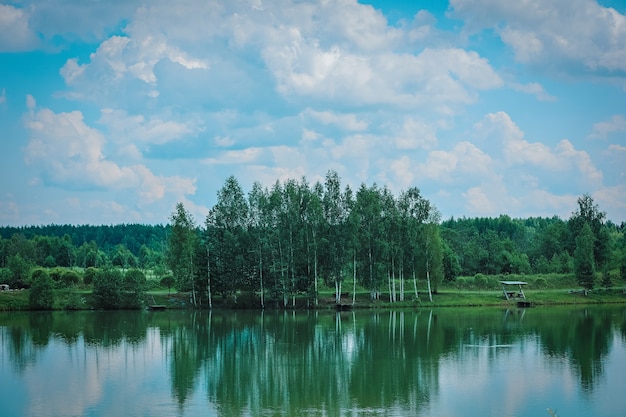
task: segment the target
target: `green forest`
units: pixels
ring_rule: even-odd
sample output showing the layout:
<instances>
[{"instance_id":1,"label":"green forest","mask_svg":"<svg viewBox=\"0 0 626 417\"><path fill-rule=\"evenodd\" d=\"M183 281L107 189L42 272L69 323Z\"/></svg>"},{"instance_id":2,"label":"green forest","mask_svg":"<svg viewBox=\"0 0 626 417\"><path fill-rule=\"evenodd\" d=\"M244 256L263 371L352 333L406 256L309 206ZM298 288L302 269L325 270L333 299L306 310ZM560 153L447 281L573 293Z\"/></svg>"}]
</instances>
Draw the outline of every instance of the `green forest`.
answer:
<instances>
[{"instance_id":1,"label":"green forest","mask_svg":"<svg viewBox=\"0 0 626 417\"><path fill-rule=\"evenodd\" d=\"M164 225L56 225L17 227L0 227L0 283L11 289L29 288L30 308L53 308L55 290L70 289L66 308L80 307L82 294L88 292L92 298L92 305L99 308L138 308L146 303L146 292L157 287L189 294L188 305L212 308L216 297L237 301L246 297L258 306L294 307L299 299L311 307L318 306L321 288L331 291L338 304L343 296L354 297L357 292L367 293L373 302L383 297L390 303L419 299L424 291L431 301L442 286L470 284L480 287L490 277L542 277L534 281L539 286L550 287L553 277L570 276L585 291L598 287L624 286L626 279L626 240L623 226L612 223L588 194L580 197L568 220L556 217L517 219L504 215L494 218L451 218L443 221L437 209L415 186L395 195L385 186L362 184L356 191L344 184L336 172L328 171L324 182L309 183L306 179L278 181L269 189L256 182L246 194L234 176L229 177L217 192L217 201L205 219L195 219L180 202Z\"/></svg>"}]
</instances>

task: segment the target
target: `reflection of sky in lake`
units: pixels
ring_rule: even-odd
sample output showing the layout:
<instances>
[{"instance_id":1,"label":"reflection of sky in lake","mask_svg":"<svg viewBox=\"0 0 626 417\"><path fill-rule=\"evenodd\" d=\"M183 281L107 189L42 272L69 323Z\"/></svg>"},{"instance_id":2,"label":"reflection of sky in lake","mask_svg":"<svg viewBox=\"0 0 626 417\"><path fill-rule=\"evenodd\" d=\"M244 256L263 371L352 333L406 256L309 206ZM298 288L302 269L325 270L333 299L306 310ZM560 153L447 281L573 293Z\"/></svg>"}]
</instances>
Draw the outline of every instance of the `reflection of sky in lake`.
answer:
<instances>
[{"instance_id":1,"label":"reflection of sky in lake","mask_svg":"<svg viewBox=\"0 0 626 417\"><path fill-rule=\"evenodd\" d=\"M624 390L626 379L626 345L617 333L610 349L611 353L602 365L603 374L591 398L580 386L577 372L566 357L545 356L539 338L530 336L512 345L466 345L440 361L440 386L438 399L430 404L427 415L443 417L450 416L549 416L547 409L557 410L559 416L600 416L623 417L626 413L626 401Z\"/></svg>"},{"instance_id":2,"label":"reflection of sky in lake","mask_svg":"<svg viewBox=\"0 0 626 417\"><path fill-rule=\"evenodd\" d=\"M44 349L39 350L35 364L28 366L18 375L13 375L11 387L3 387L1 381L8 382L5 372L12 372L3 357L0 384L1 391L21 396L21 400L7 402L16 407L6 416L88 416L175 415L170 399L169 378L166 367L166 360L158 329L148 329L145 344L132 344L126 341L114 347L104 347L85 343L82 337L75 343L69 345L53 337Z\"/></svg>"}]
</instances>

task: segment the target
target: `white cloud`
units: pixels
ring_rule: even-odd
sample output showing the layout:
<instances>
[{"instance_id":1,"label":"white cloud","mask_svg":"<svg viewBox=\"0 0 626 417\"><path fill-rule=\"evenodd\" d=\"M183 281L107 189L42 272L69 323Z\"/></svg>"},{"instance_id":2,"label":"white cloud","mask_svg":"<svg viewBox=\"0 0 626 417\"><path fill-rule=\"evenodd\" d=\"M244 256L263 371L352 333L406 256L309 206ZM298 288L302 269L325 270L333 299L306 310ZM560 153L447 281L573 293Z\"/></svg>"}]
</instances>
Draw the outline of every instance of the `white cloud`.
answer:
<instances>
[{"instance_id":1,"label":"white cloud","mask_svg":"<svg viewBox=\"0 0 626 417\"><path fill-rule=\"evenodd\" d=\"M147 202L163 199L165 193L191 194L195 192L195 180L176 176L172 177L155 176L145 165L120 166L104 154L106 139L101 132L88 126L84 121L82 113L78 111L55 113L45 108L37 110L33 97L28 97L30 113L24 122L29 134L29 141L25 149L25 162L39 168L45 181L64 187L83 189L102 188L110 190L133 189Z\"/></svg>"},{"instance_id":2,"label":"white cloud","mask_svg":"<svg viewBox=\"0 0 626 417\"><path fill-rule=\"evenodd\" d=\"M208 69L209 65L206 61L189 57L186 53L174 46L169 45L167 40L161 35L155 34L137 39L132 37L115 35L102 42L96 51L90 55L89 63L79 64L76 58L68 59L65 65L61 68L60 73L68 86L75 88L80 96L84 97L90 94L107 95L109 89L125 81L131 81L136 79L148 84L144 94L154 98L160 95L154 86L157 82L157 77L154 71L155 66L161 61L165 59L178 64L187 69ZM95 84L94 80L99 80Z\"/></svg>"},{"instance_id":3,"label":"white cloud","mask_svg":"<svg viewBox=\"0 0 626 417\"><path fill-rule=\"evenodd\" d=\"M161 117L155 116L148 118L142 115L129 116L125 110L107 109L101 110L101 116L98 123L106 126L110 135L116 142L125 143L162 144L181 139L186 136L195 135L203 130L199 122L191 121L179 122L171 120L164 120Z\"/></svg>"},{"instance_id":4,"label":"white cloud","mask_svg":"<svg viewBox=\"0 0 626 417\"><path fill-rule=\"evenodd\" d=\"M395 143L397 148L401 150L406 150L422 148L427 149L433 148L438 143L435 127L420 120L416 120L414 117L406 116L402 125L398 132L395 135Z\"/></svg>"},{"instance_id":5,"label":"white cloud","mask_svg":"<svg viewBox=\"0 0 626 417\"><path fill-rule=\"evenodd\" d=\"M315 120L327 125L335 125L345 130L352 131L361 131L368 128L368 123L363 120L359 120L355 114L341 114L331 111L318 111L308 108L303 113L304 116L309 116Z\"/></svg>"},{"instance_id":6,"label":"white cloud","mask_svg":"<svg viewBox=\"0 0 626 417\"><path fill-rule=\"evenodd\" d=\"M540 101L556 101L556 97L551 95L546 92L541 84L534 82L525 84L517 83L512 83L511 86L514 90L533 95Z\"/></svg>"},{"instance_id":7,"label":"white cloud","mask_svg":"<svg viewBox=\"0 0 626 417\"><path fill-rule=\"evenodd\" d=\"M9 52L26 51L34 49L40 43L34 31L31 29L29 21L29 10L20 9L10 5L0 4L0 52Z\"/></svg>"},{"instance_id":8,"label":"white cloud","mask_svg":"<svg viewBox=\"0 0 626 417\"><path fill-rule=\"evenodd\" d=\"M593 139L603 139L607 138L611 134L617 132L626 132L626 120L623 115L614 115L608 120L596 123L593 125L591 133L588 136L588 138Z\"/></svg>"},{"instance_id":9,"label":"white cloud","mask_svg":"<svg viewBox=\"0 0 626 417\"><path fill-rule=\"evenodd\" d=\"M497 214L496 208L491 199L487 195L484 189L480 187L472 187L461 195L466 199L466 206L469 212L477 216L492 216Z\"/></svg>"},{"instance_id":10,"label":"white cloud","mask_svg":"<svg viewBox=\"0 0 626 417\"><path fill-rule=\"evenodd\" d=\"M214 165L241 164L246 164L257 161L258 158L264 153L264 149L256 147L239 150L232 150L221 152L214 157L205 159L203 162L207 164Z\"/></svg>"},{"instance_id":11,"label":"white cloud","mask_svg":"<svg viewBox=\"0 0 626 417\"><path fill-rule=\"evenodd\" d=\"M214 137L213 142L214 143L219 147L228 147L232 146L236 143L235 142L231 137L227 136L218 136Z\"/></svg>"},{"instance_id":12,"label":"white cloud","mask_svg":"<svg viewBox=\"0 0 626 417\"><path fill-rule=\"evenodd\" d=\"M542 0L528 0L520 2L504 2L497 0L450 0L451 16L465 20L466 28L469 32L476 32L486 28L494 28L502 40L513 48L518 61L549 69L555 68L561 71L575 74L582 70L597 73L600 77L612 72L619 74L626 70L626 16L611 8L602 6L593 0L556 0L547 2Z\"/></svg>"},{"instance_id":13,"label":"white cloud","mask_svg":"<svg viewBox=\"0 0 626 417\"><path fill-rule=\"evenodd\" d=\"M456 144L451 151L435 150L430 152L425 163L418 165L417 169L419 178L428 178L446 183L450 183L454 181L463 182L478 178L485 175L492 175L493 171L493 162L490 156L468 141L463 141Z\"/></svg>"},{"instance_id":14,"label":"white cloud","mask_svg":"<svg viewBox=\"0 0 626 417\"><path fill-rule=\"evenodd\" d=\"M318 99L338 101L354 105L384 104L410 106L427 106L458 104L469 104L475 100L474 91L500 87L504 83L486 60L474 52L457 49L426 49L417 55L383 53L375 55L355 54L335 46L329 49L322 49L318 44L308 42L295 32L291 43L270 46L264 49L263 56L270 70L276 78L278 91L285 96L295 95L310 96Z\"/></svg>"},{"instance_id":15,"label":"white cloud","mask_svg":"<svg viewBox=\"0 0 626 417\"><path fill-rule=\"evenodd\" d=\"M594 192L592 196L597 204L606 212L609 219L623 219L626 214L626 201L624 197L626 194L626 184L618 184L616 185L602 188Z\"/></svg>"},{"instance_id":16,"label":"white cloud","mask_svg":"<svg viewBox=\"0 0 626 417\"><path fill-rule=\"evenodd\" d=\"M576 170L588 181L602 181L602 172L596 168L587 152L576 149L572 143L566 139L561 140L554 149L540 142L529 142L524 139L524 134L521 130L511 119L507 113L501 112L488 114L479 122L475 124L475 130L480 136L488 138L491 142L501 143L505 161L509 165L531 165L555 172L565 172Z\"/></svg>"}]
</instances>

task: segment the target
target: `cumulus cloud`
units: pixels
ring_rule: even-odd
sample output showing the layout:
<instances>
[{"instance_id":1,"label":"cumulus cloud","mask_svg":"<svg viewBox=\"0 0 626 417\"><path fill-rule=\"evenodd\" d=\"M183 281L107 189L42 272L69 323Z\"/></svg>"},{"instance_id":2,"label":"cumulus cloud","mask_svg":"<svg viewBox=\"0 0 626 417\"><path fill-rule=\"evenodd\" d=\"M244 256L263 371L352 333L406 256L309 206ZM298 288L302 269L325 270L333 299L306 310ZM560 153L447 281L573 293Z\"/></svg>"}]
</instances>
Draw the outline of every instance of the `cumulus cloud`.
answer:
<instances>
[{"instance_id":1,"label":"cumulus cloud","mask_svg":"<svg viewBox=\"0 0 626 417\"><path fill-rule=\"evenodd\" d=\"M194 135L202 131L201 123L192 120L188 121L180 122L172 120L167 120L158 116L152 116L148 118L142 114L134 115L129 115L126 111L106 108L101 111L101 116L98 123L106 126L110 134L110 137L117 142L123 143L132 142L140 144L162 144L177 140L190 135Z\"/></svg>"},{"instance_id":2,"label":"cumulus cloud","mask_svg":"<svg viewBox=\"0 0 626 417\"><path fill-rule=\"evenodd\" d=\"M445 183L457 182L462 183L474 180L485 175L490 175L493 171L493 162L490 156L470 142L462 141L456 144L450 151L440 150L434 150L429 153L425 163L419 164L417 168L419 177L432 179Z\"/></svg>"},{"instance_id":3,"label":"cumulus cloud","mask_svg":"<svg viewBox=\"0 0 626 417\"><path fill-rule=\"evenodd\" d=\"M413 117L406 116L401 127L395 135L394 141L397 148L401 150L418 149L418 148L429 149L437 145L438 141L436 133L435 127Z\"/></svg>"},{"instance_id":4,"label":"cumulus cloud","mask_svg":"<svg viewBox=\"0 0 626 417\"><path fill-rule=\"evenodd\" d=\"M31 29L29 21L29 10L20 9L10 5L0 4L0 52L8 52L27 51L32 49L40 44L35 32Z\"/></svg>"},{"instance_id":5,"label":"cumulus cloud","mask_svg":"<svg viewBox=\"0 0 626 417\"><path fill-rule=\"evenodd\" d=\"M308 116L317 121L325 125L334 125L339 127L344 130L353 131L360 131L368 129L368 123L363 120L359 120L355 114L342 114L331 111L317 111L308 107L303 113L303 116Z\"/></svg>"},{"instance_id":6,"label":"cumulus cloud","mask_svg":"<svg viewBox=\"0 0 626 417\"><path fill-rule=\"evenodd\" d=\"M533 95L540 101L556 101L556 97L553 96L547 93L541 84L534 82L525 84L517 83L512 83L511 86L514 90Z\"/></svg>"},{"instance_id":7,"label":"cumulus cloud","mask_svg":"<svg viewBox=\"0 0 626 417\"><path fill-rule=\"evenodd\" d=\"M61 69L60 73L68 86L74 88L78 97L85 98L107 96L113 86L124 86L126 82L138 80L148 85L144 87L145 95L152 97L158 96L158 92L154 88L157 82L157 78L154 67L165 58L187 69L208 69L208 62L190 57L177 47L170 45L164 36L154 35L137 39L132 37L115 35L102 42L96 51L90 55L89 62L80 64L76 58L69 59Z\"/></svg>"},{"instance_id":8,"label":"cumulus cloud","mask_svg":"<svg viewBox=\"0 0 626 417\"><path fill-rule=\"evenodd\" d=\"M617 132L626 132L626 120L623 115L614 115L608 120L596 123L593 125L591 133L588 136L588 138L593 139L603 139L607 138L611 134Z\"/></svg>"},{"instance_id":9,"label":"cumulus cloud","mask_svg":"<svg viewBox=\"0 0 626 417\"><path fill-rule=\"evenodd\" d=\"M278 91L285 96L296 95L310 96L322 100L332 100L359 105L383 104L409 106L439 106L471 103L475 100L474 91L500 87L504 83L487 61L475 52L452 48L446 49L426 49L417 55L384 53L372 55L355 54L335 46L324 50L317 44L301 38L299 33L295 33L291 43L268 46L263 52L265 62L276 79Z\"/></svg>"},{"instance_id":10,"label":"cumulus cloud","mask_svg":"<svg viewBox=\"0 0 626 417\"><path fill-rule=\"evenodd\" d=\"M502 87L503 81L487 60L474 51L444 46L421 48L410 47L409 28L391 27L381 12L368 5L351 2L268 2L259 7L251 7L248 1L218 2L198 8L194 1L174 6L167 2L157 2L136 9L122 33L105 39L87 60L68 59L60 72L71 91L67 97L115 100L113 92L128 89L129 83L138 81L146 85L133 87L145 97L158 98L161 91L157 67L166 61L175 63L188 70L198 69L217 74L229 68L240 68L244 62L248 71L257 71L257 75L271 73L275 91L288 99L312 99L328 104L356 107L373 105L428 106L445 113L453 111L454 106L466 105L476 100L478 91ZM250 66L251 56L259 63L262 67ZM349 129L363 129L357 124Z\"/></svg>"},{"instance_id":11,"label":"cumulus cloud","mask_svg":"<svg viewBox=\"0 0 626 417\"><path fill-rule=\"evenodd\" d=\"M121 166L106 156L104 151L107 140L101 132L87 125L80 111L56 113L47 108L37 109L35 100L30 95L27 100L29 112L24 121L29 134L29 140L25 150L25 161L29 164L38 167L43 176L44 181L63 187L78 189L106 189L110 190L135 189L143 199L149 202L163 198L166 192L192 195L195 191L195 180L177 176L167 177L154 175L145 165Z\"/></svg>"},{"instance_id":12,"label":"cumulus cloud","mask_svg":"<svg viewBox=\"0 0 626 417\"><path fill-rule=\"evenodd\" d=\"M575 74L581 71L590 72L602 76L608 73L621 74L626 70L626 16L612 8L603 6L592 0L558 0L554 1L532 0L520 2L504 2L496 0L450 0L450 14L465 21L466 29L471 33L487 28L495 29L503 41L512 48L518 61L547 69L555 68L563 72Z\"/></svg>"},{"instance_id":13,"label":"cumulus cloud","mask_svg":"<svg viewBox=\"0 0 626 417\"><path fill-rule=\"evenodd\" d=\"M601 171L596 168L587 152L581 150L577 150L569 140L563 139L553 148L539 142L529 142L524 139L524 134L505 112L489 113L479 122L475 126L475 130L479 136L485 137L493 142L501 144L502 150L507 165L531 165L551 171L563 173L574 170L585 179L591 181L601 181L603 176Z\"/></svg>"}]
</instances>

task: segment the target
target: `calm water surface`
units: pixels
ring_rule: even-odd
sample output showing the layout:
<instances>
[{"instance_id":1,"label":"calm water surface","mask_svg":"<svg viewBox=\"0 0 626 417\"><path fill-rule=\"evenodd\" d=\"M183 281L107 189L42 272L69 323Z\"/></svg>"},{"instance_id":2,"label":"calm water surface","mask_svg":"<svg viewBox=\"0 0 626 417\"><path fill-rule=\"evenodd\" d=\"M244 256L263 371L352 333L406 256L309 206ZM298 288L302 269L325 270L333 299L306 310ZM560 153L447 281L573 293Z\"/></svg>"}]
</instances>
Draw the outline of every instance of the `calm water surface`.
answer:
<instances>
[{"instance_id":1,"label":"calm water surface","mask_svg":"<svg viewBox=\"0 0 626 417\"><path fill-rule=\"evenodd\" d=\"M441 309L431 310L332 312L267 312L227 311L0 313L0 416L464 416L548 416L547 408L555 409L560 417L586 416L605 417L626 417L626 307L508 309Z\"/></svg>"}]
</instances>

